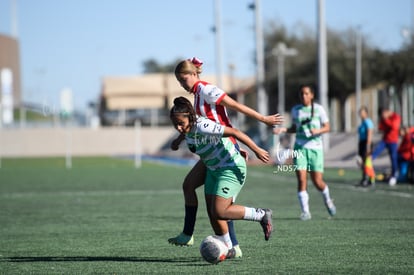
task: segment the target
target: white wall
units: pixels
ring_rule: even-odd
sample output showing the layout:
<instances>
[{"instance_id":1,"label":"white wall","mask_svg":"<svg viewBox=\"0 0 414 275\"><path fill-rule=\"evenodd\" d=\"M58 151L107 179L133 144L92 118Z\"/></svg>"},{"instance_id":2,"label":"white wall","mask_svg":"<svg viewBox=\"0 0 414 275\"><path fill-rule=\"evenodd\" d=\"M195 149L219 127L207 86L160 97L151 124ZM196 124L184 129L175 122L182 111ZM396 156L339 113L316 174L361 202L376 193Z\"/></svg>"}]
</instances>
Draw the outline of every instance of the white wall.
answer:
<instances>
[{"instance_id":1,"label":"white wall","mask_svg":"<svg viewBox=\"0 0 414 275\"><path fill-rule=\"evenodd\" d=\"M171 138L177 135L173 127L149 128L143 127L138 136L135 128L114 128L109 128L90 129L86 128L44 128L22 129L0 129L0 157L37 157L60 156L65 156L68 149L73 156L95 156L122 155L135 154L137 144L141 149L143 154L155 154L165 143L170 142ZM137 143L139 138L140 144Z\"/></svg>"}]
</instances>

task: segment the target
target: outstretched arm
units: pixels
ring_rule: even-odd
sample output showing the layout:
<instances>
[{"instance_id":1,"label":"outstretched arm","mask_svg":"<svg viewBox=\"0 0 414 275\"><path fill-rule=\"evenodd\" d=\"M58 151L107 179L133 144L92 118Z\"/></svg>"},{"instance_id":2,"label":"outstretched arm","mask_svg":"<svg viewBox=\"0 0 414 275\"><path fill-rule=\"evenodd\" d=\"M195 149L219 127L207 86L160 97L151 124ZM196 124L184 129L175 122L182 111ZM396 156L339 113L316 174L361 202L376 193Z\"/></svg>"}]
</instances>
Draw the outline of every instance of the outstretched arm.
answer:
<instances>
[{"instance_id":1,"label":"outstretched arm","mask_svg":"<svg viewBox=\"0 0 414 275\"><path fill-rule=\"evenodd\" d=\"M235 128L229 127L225 127L224 130L223 136L226 137L232 136L247 146L254 152L257 157L257 158L266 163L270 160L270 158L269 153L265 150L257 146L255 142L252 139L242 132Z\"/></svg>"},{"instance_id":2,"label":"outstretched arm","mask_svg":"<svg viewBox=\"0 0 414 275\"><path fill-rule=\"evenodd\" d=\"M279 134L288 133L296 133L296 127L297 126L293 125L289 128L283 127L277 127L273 129L273 133L277 135Z\"/></svg>"},{"instance_id":3,"label":"outstretched arm","mask_svg":"<svg viewBox=\"0 0 414 275\"><path fill-rule=\"evenodd\" d=\"M227 94L222 100L219 104L236 111L240 112L246 115L264 123L270 126L277 125L279 125L283 123L283 116L279 114L269 115L270 116L265 116L259 113L253 109L234 100L229 96Z\"/></svg>"}]
</instances>

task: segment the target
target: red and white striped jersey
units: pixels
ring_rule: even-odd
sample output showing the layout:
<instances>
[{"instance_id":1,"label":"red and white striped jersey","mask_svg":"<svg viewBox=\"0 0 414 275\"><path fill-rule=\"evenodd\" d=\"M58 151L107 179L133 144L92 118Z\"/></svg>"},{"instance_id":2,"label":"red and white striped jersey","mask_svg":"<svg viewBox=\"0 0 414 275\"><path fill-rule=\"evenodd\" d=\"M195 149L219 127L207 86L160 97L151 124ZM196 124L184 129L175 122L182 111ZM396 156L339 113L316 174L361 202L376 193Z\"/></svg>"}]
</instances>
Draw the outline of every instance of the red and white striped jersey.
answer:
<instances>
[{"instance_id":1,"label":"red and white striped jersey","mask_svg":"<svg viewBox=\"0 0 414 275\"><path fill-rule=\"evenodd\" d=\"M232 127L228 115L224 106L220 105L221 100L226 96L225 92L216 86L211 84L204 81L199 81L192 87L192 92L194 95L194 107L197 114L198 115L205 117L220 124L225 126Z\"/></svg>"}]
</instances>

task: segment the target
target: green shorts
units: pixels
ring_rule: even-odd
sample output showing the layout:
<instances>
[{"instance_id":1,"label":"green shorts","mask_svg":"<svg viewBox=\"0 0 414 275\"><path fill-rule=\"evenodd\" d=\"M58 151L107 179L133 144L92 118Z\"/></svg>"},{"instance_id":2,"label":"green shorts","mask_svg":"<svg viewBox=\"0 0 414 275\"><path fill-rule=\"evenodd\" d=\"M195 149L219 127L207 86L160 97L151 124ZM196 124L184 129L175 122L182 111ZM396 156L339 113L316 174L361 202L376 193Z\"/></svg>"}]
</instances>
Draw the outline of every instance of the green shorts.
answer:
<instances>
[{"instance_id":1,"label":"green shorts","mask_svg":"<svg viewBox=\"0 0 414 275\"><path fill-rule=\"evenodd\" d=\"M207 172L205 180L204 190L206 195L216 195L225 198L235 198L238 194L243 186L245 182L247 170L245 164L244 166L230 167L221 168L216 170L211 170L207 169Z\"/></svg>"},{"instance_id":2,"label":"green shorts","mask_svg":"<svg viewBox=\"0 0 414 275\"><path fill-rule=\"evenodd\" d=\"M308 172L312 171L319 172L323 172L324 170L324 157L323 150L321 149L315 149L299 148L295 147L294 149L295 155L293 162L295 166L296 170L307 170Z\"/></svg>"}]
</instances>

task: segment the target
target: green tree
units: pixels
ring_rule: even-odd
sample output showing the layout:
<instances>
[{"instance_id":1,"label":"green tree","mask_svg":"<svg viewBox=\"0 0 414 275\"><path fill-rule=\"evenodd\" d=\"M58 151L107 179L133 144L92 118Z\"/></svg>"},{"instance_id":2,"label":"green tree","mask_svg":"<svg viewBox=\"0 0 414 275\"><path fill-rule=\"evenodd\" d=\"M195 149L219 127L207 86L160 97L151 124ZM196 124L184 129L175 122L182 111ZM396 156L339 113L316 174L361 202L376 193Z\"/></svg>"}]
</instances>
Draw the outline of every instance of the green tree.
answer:
<instances>
[{"instance_id":1,"label":"green tree","mask_svg":"<svg viewBox=\"0 0 414 275\"><path fill-rule=\"evenodd\" d=\"M144 74L155 73L173 73L176 65L183 59L177 59L170 63L165 64L161 64L156 60L152 58L148 59L143 62L143 72Z\"/></svg>"},{"instance_id":2,"label":"green tree","mask_svg":"<svg viewBox=\"0 0 414 275\"><path fill-rule=\"evenodd\" d=\"M290 34L283 25L270 24L265 35L266 88L269 95L269 112L277 112L278 89L277 68L277 57L272 54L272 50L280 42L284 42L288 47L298 49L298 56L288 57L285 60L285 77L286 103L285 110L289 110L298 100L297 92L300 84L312 84L317 85L317 36L314 30L302 25L296 34ZM394 53L387 53L368 43L367 39L362 34L362 88L377 84L384 81L390 85L395 85L397 92L400 97L402 88L405 83L413 82L414 72L414 49L412 45L408 45L405 49ZM344 31L327 30L328 56L328 97L337 99L341 102L345 102L348 97L355 93L356 69L356 28L350 28ZM342 121L338 129L344 129L345 121ZM340 113L344 112L344 104L341 104Z\"/></svg>"}]
</instances>

